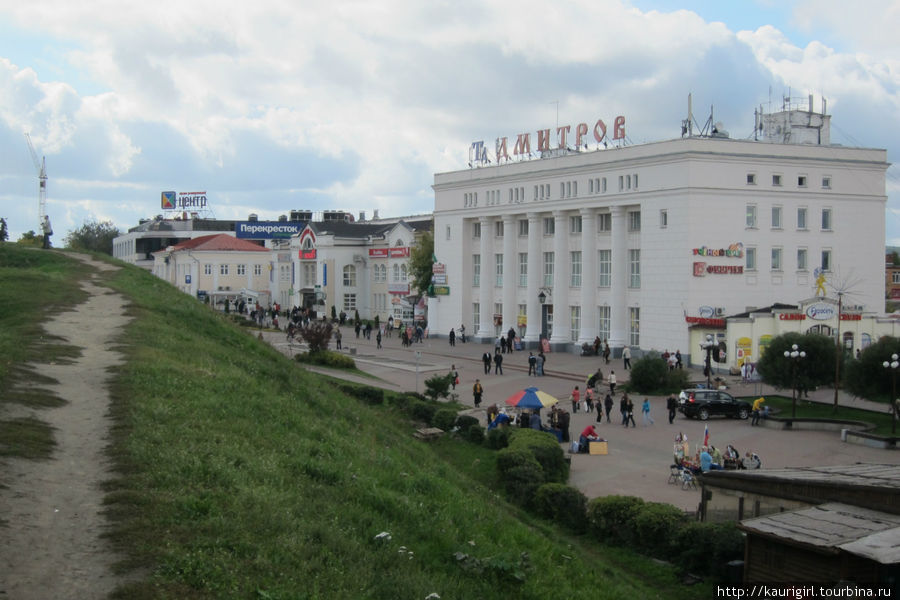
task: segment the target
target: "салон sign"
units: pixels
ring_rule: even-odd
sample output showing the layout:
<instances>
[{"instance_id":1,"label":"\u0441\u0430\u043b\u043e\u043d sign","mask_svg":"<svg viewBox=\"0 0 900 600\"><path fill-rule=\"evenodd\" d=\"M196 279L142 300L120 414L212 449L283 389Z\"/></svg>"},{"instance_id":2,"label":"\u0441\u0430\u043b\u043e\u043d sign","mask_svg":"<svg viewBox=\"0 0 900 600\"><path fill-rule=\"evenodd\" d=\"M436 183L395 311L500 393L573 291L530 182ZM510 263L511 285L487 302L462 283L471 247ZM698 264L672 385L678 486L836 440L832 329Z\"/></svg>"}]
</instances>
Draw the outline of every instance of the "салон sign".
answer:
<instances>
[{"instance_id":1,"label":"\u0441\u0430\u043b\u043e\u043d sign","mask_svg":"<svg viewBox=\"0 0 900 600\"><path fill-rule=\"evenodd\" d=\"M568 139L573 130L571 125L556 127L558 143L555 147L551 149L551 128L536 131L537 142L534 150L538 152L548 151L552 149L567 149L569 141ZM602 119L598 119L591 130L586 122L580 123L575 127L574 136L574 147L579 148L587 143L586 138L590 132L594 141L601 144L607 137L607 126ZM512 152L513 157L526 156L532 152L530 132L518 134ZM487 155L487 150L483 141L472 142L470 157L473 163L485 163L490 162ZM497 161L510 158L508 137L501 137L496 139L495 146L495 157ZM614 119L612 140L625 139L625 116L618 116Z\"/></svg>"}]
</instances>

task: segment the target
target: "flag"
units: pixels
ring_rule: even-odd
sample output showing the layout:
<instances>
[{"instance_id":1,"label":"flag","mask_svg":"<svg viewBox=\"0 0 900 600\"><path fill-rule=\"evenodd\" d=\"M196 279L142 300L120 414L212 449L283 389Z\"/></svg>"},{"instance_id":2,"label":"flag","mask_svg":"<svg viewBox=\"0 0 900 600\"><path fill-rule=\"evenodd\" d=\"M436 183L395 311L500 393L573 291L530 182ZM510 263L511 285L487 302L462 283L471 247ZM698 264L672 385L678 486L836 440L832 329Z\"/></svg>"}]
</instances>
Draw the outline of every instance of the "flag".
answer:
<instances>
[{"instance_id":1,"label":"flag","mask_svg":"<svg viewBox=\"0 0 900 600\"><path fill-rule=\"evenodd\" d=\"M708 425L706 425L705 428L704 435L704 439L703 446L708 446L709 442L709 436Z\"/></svg>"}]
</instances>

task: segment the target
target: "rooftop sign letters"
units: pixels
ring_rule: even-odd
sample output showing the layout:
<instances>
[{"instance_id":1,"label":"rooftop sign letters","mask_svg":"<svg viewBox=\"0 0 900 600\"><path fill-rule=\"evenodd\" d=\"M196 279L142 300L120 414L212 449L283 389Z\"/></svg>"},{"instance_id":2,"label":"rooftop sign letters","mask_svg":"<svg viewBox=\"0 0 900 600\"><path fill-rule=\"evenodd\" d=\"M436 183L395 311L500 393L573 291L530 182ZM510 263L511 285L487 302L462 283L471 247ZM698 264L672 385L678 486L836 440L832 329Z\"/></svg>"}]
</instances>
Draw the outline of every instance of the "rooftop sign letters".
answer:
<instances>
[{"instance_id":1,"label":"rooftop sign letters","mask_svg":"<svg viewBox=\"0 0 900 600\"><path fill-rule=\"evenodd\" d=\"M716 249L703 246L699 248L694 248L692 252L696 256L719 257L732 257L739 258L743 257L743 245L741 242L737 242L730 245L727 249L725 248Z\"/></svg>"},{"instance_id":2,"label":"rooftop sign letters","mask_svg":"<svg viewBox=\"0 0 900 600\"><path fill-rule=\"evenodd\" d=\"M532 140L530 132L518 134L511 153L512 157L520 158L528 156L533 150L537 152L549 151L553 149L566 150L571 142L569 136L574 134L574 147L579 148L587 145L589 137L599 144L604 142L607 138L607 126L602 119L598 119L591 129L587 123L579 123L572 132L572 125L557 126L556 131L557 146L551 147L551 129L537 130L536 135L536 146L532 149ZM470 150L470 160L472 165L490 163L487 150L483 141L472 142ZM497 162L510 159L509 142L508 137L500 137L495 140L495 157ZM612 140L625 139L625 116L616 116L613 123Z\"/></svg>"},{"instance_id":3,"label":"rooftop sign letters","mask_svg":"<svg viewBox=\"0 0 900 600\"><path fill-rule=\"evenodd\" d=\"M235 223L235 233L237 238L242 239L285 239L302 232L306 224L301 222L247 221L243 221Z\"/></svg>"},{"instance_id":4,"label":"rooftop sign letters","mask_svg":"<svg viewBox=\"0 0 900 600\"><path fill-rule=\"evenodd\" d=\"M203 209L207 208L207 197L205 191L195 192L185 192L165 191L161 193L161 209L169 210Z\"/></svg>"}]
</instances>

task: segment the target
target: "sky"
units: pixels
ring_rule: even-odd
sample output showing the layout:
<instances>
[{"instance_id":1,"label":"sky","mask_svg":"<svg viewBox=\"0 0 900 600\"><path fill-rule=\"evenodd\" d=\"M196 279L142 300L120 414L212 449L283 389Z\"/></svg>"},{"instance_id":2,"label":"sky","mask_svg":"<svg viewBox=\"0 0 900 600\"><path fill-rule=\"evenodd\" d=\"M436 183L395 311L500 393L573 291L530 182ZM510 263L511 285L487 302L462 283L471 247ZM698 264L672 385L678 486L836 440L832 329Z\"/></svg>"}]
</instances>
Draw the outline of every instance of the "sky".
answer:
<instances>
[{"instance_id":1,"label":"sky","mask_svg":"<svg viewBox=\"0 0 900 600\"><path fill-rule=\"evenodd\" d=\"M276 219L293 209L362 211L386 217L431 213L434 174L467 168L470 144L562 125L626 117L627 143L636 144L678 138L691 93L695 118L703 125L710 106L733 138L751 138L755 107L779 108L782 97L826 99L833 143L887 149L889 161L897 161L900 147L900 0L867 0L862 4L833 0L561 0L554 2L343 0L320 2L205 0L120 3L103 0L25 2L0 0L0 217L6 218L12 240L38 227L38 179L25 137L27 131L48 172L47 210L55 230L54 244L89 220L110 221L123 232L161 211L160 192L206 192L209 214L220 219ZM887 180L887 244L900 245L900 169L891 166Z\"/></svg>"}]
</instances>

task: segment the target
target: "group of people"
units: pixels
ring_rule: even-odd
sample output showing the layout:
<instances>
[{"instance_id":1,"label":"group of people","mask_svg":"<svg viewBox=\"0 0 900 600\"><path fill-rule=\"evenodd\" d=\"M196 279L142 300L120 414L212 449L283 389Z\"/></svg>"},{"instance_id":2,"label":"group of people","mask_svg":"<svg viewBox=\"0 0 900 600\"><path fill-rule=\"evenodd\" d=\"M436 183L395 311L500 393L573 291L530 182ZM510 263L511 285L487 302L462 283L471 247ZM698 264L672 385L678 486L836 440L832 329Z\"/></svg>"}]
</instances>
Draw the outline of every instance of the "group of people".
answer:
<instances>
[{"instance_id":1,"label":"group of people","mask_svg":"<svg viewBox=\"0 0 900 600\"><path fill-rule=\"evenodd\" d=\"M512 353L515 349L516 333L514 328L510 328L506 334L498 336L495 342L495 353Z\"/></svg>"},{"instance_id":2,"label":"group of people","mask_svg":"<svg viewBox=\"0 0 900 600\"><path fill-rule=\"evenodd\" d=\"M675 437L674 448L674 464L679 468L687 469L694 473L704 473L712 470L733 469L761 469L761 459L755 451L747 451L743 457L733 445L728 444L724 453L712 444L706 443L697 448L696 452L692 459L688 458L689 454L689 446L687 436L680 431Z\"/></svg>"}]
</instances>

